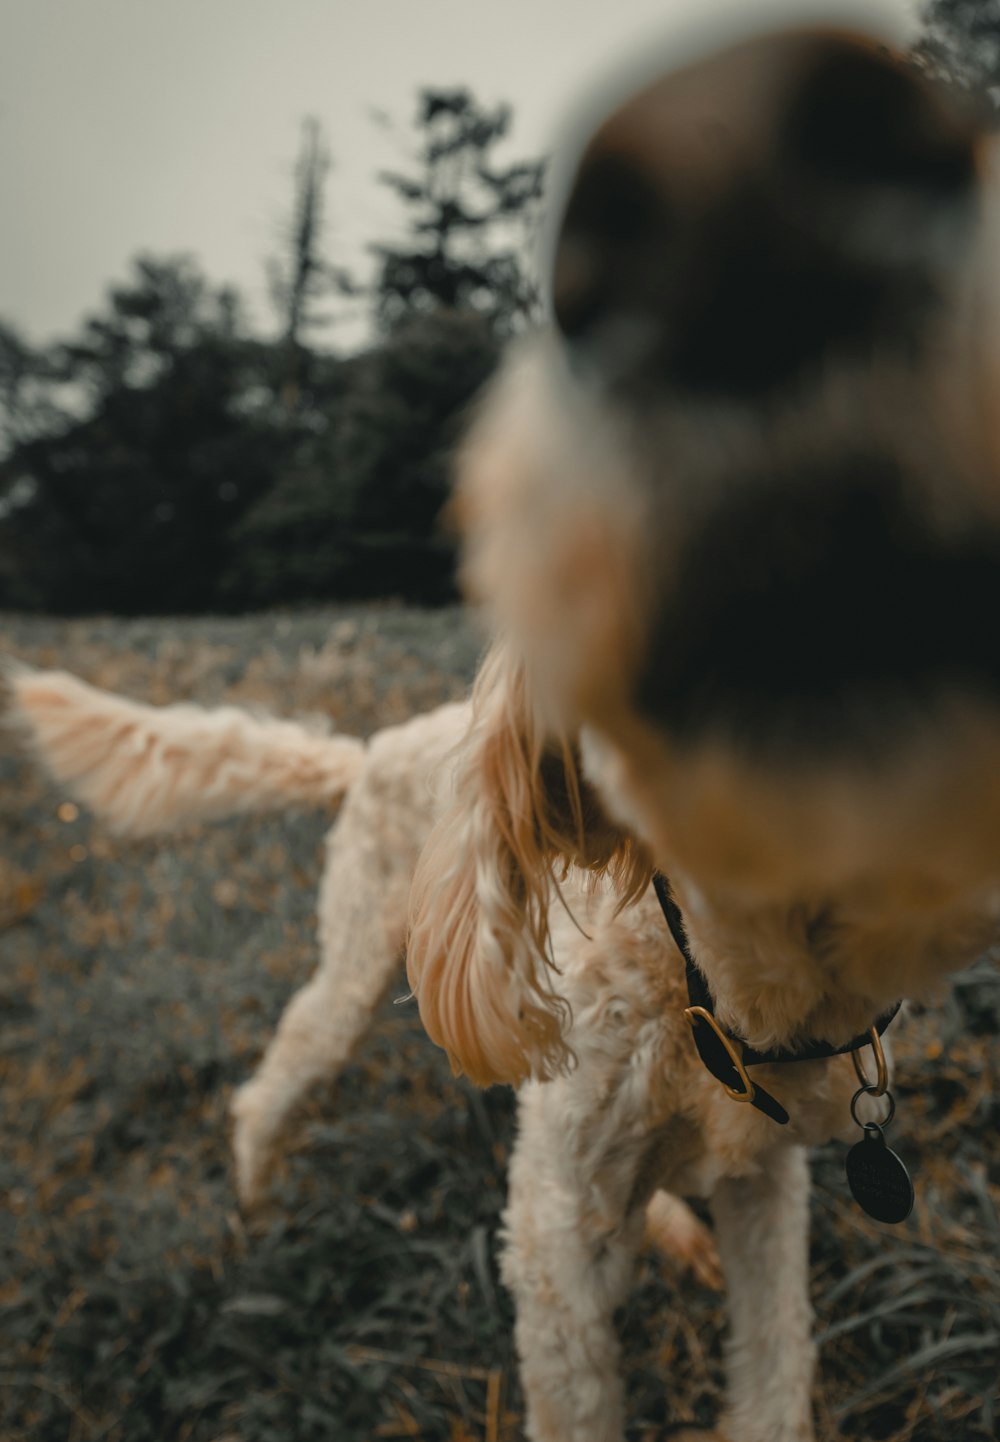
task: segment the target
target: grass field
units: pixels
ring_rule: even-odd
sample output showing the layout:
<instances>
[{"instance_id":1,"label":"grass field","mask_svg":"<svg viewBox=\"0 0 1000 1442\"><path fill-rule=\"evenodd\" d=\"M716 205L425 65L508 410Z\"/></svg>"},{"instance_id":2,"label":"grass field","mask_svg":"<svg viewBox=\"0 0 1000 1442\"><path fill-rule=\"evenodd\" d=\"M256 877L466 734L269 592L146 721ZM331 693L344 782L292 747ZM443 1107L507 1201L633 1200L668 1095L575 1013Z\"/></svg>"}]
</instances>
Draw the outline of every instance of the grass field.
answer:
<instances>
[{"instance_id":1,"label":"grass field","mask_svg":"<svg viewBox=\"0 0 1000 1442\"><path fill-rule=\"evenodd\" d=\"M0 1440L10 1442L344 1442L381 1437L510 1442L521 1434L509 1302L495 1276L495 1239L513 1123L513 1098L502 1089L480 1094L452 1078L445 1060L422 1036L413 1004L387 1005L337 1088L313 1097L295 1128L264 1214L241 1218L228 1169L227 1099L253 1067L287 998L315 964L314 900L328 815L241 821L158 843L118 843L41 780L8 738L0 741ZM941 1002L898 1027L895 1146L912 1166L919 1201L902 1229L879 1228L849 1201L839 1145L816 1155L812 1287L823 1344L816 1399L820 1436L901 1442L995 1438L1000 1414L1000 983L986 961L960 976ZM326 712L342 730L365 733L463 692L479 649L474 629L459 611L423 613L385 607L226 619L68 622L0 615L2 650L148 700L249 701L283 713ZM648 1254L621 1322L629 1384L630 1438L648 1442L673 1420L712 1420L720 1386L720 1299Z\"/></svg>"}]
</instances>

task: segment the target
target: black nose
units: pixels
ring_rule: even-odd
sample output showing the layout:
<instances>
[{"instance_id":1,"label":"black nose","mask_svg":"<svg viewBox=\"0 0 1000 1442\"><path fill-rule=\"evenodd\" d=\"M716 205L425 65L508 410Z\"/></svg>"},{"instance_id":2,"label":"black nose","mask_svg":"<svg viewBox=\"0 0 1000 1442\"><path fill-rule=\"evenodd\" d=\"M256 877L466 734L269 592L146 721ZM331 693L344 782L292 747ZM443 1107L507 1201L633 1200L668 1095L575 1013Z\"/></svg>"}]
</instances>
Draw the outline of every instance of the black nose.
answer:
<instances>
[{"instance_id":1,"label":"black nose","mask_svg":"<svg viewBox=\"0 0 1000 1442\"><path fill-rule=\"evenodd\" d=\"M783 152L791 166L834 188L855 186L886 187L922 200L929 207L949 203L962 195L975 179L975 160L970 115L962 113L909 62L894 60L881 51L838 42L822 47L797 85L782 120Z\"/></svg>"},{"instance_id":2,"label":"black nose","mask_svg":"<svg viewBox=\"0 0 1000 1442\"><path fill-rule=\"evenodd\" d=\"M612 115L591 139L580 165L561 226L553 277L555 318L568 342L615 384L696 393L758 397L838 355L919 348L930 316L962 258L974 211L978 128L906 61L862 42L824 34L774 36L723 54L648 87Z\"/></svg>"}]
</instances>

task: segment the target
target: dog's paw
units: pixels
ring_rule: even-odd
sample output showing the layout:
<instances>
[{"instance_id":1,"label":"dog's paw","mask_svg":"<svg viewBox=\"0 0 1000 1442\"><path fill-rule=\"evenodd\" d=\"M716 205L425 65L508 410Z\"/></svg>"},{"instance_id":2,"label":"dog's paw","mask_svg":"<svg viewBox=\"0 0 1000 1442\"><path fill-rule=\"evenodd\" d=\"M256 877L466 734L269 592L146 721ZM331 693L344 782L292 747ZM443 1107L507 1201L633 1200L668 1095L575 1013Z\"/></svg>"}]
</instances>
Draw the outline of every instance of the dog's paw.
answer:
<instances>
[{"instance_id":1,"label":"dog's paw","mask_svg":"<svg viewBox=\"0 0 1000 1442\"><path fill-rule=\"evenodd\" d=\"M720 1259L712 1234L682 1199L665 1191L657 1191L648 1205L646 1217L646 1239L675 1262L690 1269L702 1284L715 1290L723 1290L724 1280Z\"/></svg>"}]
</instances>

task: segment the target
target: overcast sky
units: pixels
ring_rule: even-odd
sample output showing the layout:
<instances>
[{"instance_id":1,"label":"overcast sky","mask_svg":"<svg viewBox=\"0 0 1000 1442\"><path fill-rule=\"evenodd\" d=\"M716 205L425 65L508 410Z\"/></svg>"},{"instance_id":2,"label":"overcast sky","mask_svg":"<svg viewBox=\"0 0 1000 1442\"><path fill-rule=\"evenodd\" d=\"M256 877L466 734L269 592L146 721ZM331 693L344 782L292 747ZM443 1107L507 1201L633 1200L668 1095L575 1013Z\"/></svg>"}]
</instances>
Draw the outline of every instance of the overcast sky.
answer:
<instances>
[{"instance_id":1,"label":"overcast sky","mask_svg":"<svg viewBox=\"0 0 1000 1442\"><path fill-rule=\"evenodd\" d=\"M258 320L269 323L263 261L277 250L281 221L292 201L291 175L303 117L315 114L326 128L335 166L327 191L327 250L332 260L356 264L364 241L389 234L400 213L396 202L374 182L376 170L404 162L418 86L468 84L484 102L511 101L517 122L506 155L540 154L581 76L599 69L604 56L654 29L663 0L349 0L0 0L0 188L4 217L0 238L0 317L13 319L36 341L67 332L141 249L162 253L182 250L196 253L213 280L236 282L254 303ZM398 120L396 131L379 128L369 117L374 108Z\"/></svg>"},{"instance_id":2,"label":"overcast sky","mask_svg":"<svg viewBox=\"0 0 1000 1442\"><path fill-rule=\"evenodd\" d=\"M292 194L291 176L304 116L316 115L325 127L335 165L327 191L327 252L331 260L357 266L365 240L390 236L401 212L373 178L380 168L404 165L418 86L467 84L486 104L508 99L516 112L507 157L540 155L548 146L568 103L608 62L661 32L666 12L704 8L704 0L270 0L0 0L0 317L14 320L37 342L68 332L139 251L195 253L213 281L235 282L252 302L257 323L270 323L263 262L276 252ZM373 109L399 121L395 130L371 122Z\"/></svg>"}]
</instances>

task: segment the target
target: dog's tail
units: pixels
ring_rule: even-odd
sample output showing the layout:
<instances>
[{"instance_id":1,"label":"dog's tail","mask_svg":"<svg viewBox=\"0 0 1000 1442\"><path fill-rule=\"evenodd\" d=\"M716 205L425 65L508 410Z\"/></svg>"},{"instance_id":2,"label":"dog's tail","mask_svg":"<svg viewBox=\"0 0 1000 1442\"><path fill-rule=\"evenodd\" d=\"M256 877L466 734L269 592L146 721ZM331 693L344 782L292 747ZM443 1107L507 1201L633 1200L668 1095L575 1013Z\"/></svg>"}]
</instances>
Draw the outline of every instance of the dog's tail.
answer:
<instances>
[{"instance_id":1,"label":"dog's tail","mask_svg":"<svg viewBox=\"0 0 1000 1442\"><path fill-rule=\"evenodd\" d=\"M260 717L235 706L207 709L191 704L147 706L94 687L65 672L36 670L8 662L2 672L7 718L51 777L121 833L141 837L239 813L329 804L339 800L364 765L365 744L356 738L329 735L296 722Z\"/></svg>"}]
</instances>

